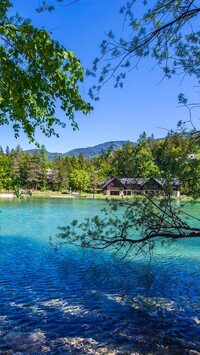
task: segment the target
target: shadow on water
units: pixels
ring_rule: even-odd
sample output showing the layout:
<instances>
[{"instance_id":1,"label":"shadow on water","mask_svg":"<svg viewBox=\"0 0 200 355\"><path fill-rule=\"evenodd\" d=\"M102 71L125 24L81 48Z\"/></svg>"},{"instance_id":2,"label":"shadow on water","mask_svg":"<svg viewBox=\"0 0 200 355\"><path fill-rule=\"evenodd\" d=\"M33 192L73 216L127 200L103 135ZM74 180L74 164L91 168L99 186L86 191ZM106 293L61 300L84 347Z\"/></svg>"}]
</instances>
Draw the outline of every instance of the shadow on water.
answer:
<instances>
[{"instance_id":1,"label":"shadow on water","mask_svg":"<svg viewBox=\"0 0 200 355\"><path fill-rule=\"evenodd\" d=\"M177 263L172 264L170 269L165 263L153 262L151 266L142 262L118 263L111 255L76 249L71 247L60 254L48 248L44 249L32 240L22 240L18 238L6 237L1 240L1 270L0 291L1 295L0 306L0 322L1 330L0 353L5 354L35 354L39 353L64 354L184 354L197 354L200 349L200 317L199 304L200 298L197 287L200 283L198 271L194 277L190 274L198 265L183 259ZM187 268L182 267L187 263Z\"/></svg>"},{"instance_id":2,"label":"shadow on water","mask_svg":"<svg viewBox=\"0 0 200 355\"><path fill-rule=\"evenodd\" d=\"M0 354L8 355L13 354L108 354L112 355L129 354L200 354L200 260L198 256L199 244L195 242L170 246L170 252L163 251L156 254L150 266L143 258L132 262L120 262L111 254L79 249L69 246L56 253L49 245L47 237L55 231L60 221L68 218L66 204L70 204L70 214L73 214L73 205L80 202L51 201L40 203L34 200L27 210L22 204L13 208L7 203L1 222L0 254ZM79 213L85 214L85 202L80 201L83 207ZM52 211L52 205L56 207Z\"/></svg>"}]
</instances>

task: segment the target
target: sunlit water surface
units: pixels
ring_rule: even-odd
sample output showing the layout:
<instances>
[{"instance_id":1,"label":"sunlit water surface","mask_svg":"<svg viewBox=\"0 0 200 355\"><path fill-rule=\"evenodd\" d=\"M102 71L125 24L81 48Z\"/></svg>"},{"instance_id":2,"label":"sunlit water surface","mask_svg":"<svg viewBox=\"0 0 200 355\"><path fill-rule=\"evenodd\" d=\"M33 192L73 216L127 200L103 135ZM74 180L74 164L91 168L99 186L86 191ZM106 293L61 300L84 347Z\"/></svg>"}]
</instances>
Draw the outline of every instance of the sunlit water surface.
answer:
<instances>
[{"instance_id":1,"label":"sunlit water surface","mask_svg":"<svg viewBox=\"0 0 200 355\"><path fill-rule=\"evenodd\" d=\"M57 233L57 227L66 223L75 218L81 218L97 213L104 207L104 201L73 199L43 199L31 197L25 201L7 200L0 200L0 215L1 219L0 234L0 354L144 354L200 354L200 240L180 241L164 249L158 249L150 266L147 259L142 258L128 262L118 262L115 256L107 252L102 253L82 250L68 245L61 251L56 252L49 243L49 237ZM200 205L189 207L197 215Z\"/></svg>"}]
</instances>

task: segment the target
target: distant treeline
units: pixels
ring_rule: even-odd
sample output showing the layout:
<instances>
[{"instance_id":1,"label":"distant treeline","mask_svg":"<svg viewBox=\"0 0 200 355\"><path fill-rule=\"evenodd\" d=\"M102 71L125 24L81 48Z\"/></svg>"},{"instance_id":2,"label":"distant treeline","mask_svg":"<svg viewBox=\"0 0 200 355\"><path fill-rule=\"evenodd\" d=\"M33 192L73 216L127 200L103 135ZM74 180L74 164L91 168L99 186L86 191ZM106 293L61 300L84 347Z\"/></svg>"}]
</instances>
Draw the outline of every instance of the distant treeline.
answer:
<instances>
[{"instance_id":1,"label":"distant treeline","mask_svg":"<svg viewBox=\"0 0 200 355\"><path fill-rule=\"evenodd\" d=\"M200 147L198 142L190 135L186 136L178 133L169 133L165 139L156 140L152 137L148 137L143 133L135 145L127 141L124 146L114 151L111 144L107 151L103 151L98 156L91 158L85 158L82 151L77 158L75 155L62 157L55 156L53 161L48 161L48 153L43 145L38 153L37 149L31 156L28 152L23 151L19 146L11 150L7 147L5 151L0 147L0 190L10 190L17 188L31 190L47 190L60 191L69 189L72 191L84 192L82 191L94 192L102 185L104 181L112 177L134 177L139 178L150 177L179 178L182 182L182 193L194 193L199 194L200 158Z\"/></svg>"}]
</instances>

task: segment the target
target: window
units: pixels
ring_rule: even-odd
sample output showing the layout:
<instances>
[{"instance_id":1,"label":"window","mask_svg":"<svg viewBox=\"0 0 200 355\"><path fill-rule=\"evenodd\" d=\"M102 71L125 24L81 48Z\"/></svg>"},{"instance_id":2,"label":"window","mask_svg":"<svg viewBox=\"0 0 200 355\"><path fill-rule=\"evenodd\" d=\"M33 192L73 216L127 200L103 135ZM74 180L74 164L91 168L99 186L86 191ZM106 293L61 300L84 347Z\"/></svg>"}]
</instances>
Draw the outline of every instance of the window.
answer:
<instances>
[{"instance_id":1,"label":"window","mask_svg":"<svg viewBox=\"0 0 200 355\"><path fill-rule=\"evenodd\" d=\"M119 195L119 191L110 191L110 195Z\"/></svg>"}]
</instances>

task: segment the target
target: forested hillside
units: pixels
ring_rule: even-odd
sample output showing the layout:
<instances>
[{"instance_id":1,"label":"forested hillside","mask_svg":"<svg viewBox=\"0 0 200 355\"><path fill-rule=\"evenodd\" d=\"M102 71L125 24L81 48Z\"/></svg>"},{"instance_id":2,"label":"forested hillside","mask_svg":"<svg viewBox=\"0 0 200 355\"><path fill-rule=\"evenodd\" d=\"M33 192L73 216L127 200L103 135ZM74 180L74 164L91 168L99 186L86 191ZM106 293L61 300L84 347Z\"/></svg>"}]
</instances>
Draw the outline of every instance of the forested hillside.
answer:
<instances>
[{"instance_id":1,"label":"forested hillside","mask_svg":"<svg viewBox=\"0 0 200 355\"><path fill-rule=\"evenodd\" d=\"M113 150L116 150L121 147L127 142L125 141L109 141L111 142L107 142L90 147L84 148L77 148L69 151L65 153L61 153L57 152L55 153L47 152L48 156L48 160L52 161L55 157L56 156L64 157L67 155L72 157L74 155L78 157L80 153L83 153L85 157L86 158L90 158L95 156L101 154L102 151L107 151L110 147L111 145ZM32 150L27 150L28 153L32 155L35 151L35 149L30 149ZM38 153L40 154L40 149L38 149Z\"/></svg>"},{"instance_id":2,"label":"forested hillside","mask_svg":"<svg viewBox=\"0 0 200 355\"><path fill-rule=\"evenodd\" d=\"M117 149L112 145L106 150L102 150L100 154L94 157L89 158L85 157L84 153L80 152L77 158L75 154L71 156L68 155L64 156L55 155L51 162L48 158L48 153L43 145L39 151L35 150L32 155L18 147L11 150L7 147L5 152L0 148L0 190L6 190L21 189L63 191L70 188L71 190L81 192L85 191L92 192L96 191L106 180L114 176L119 177L133 177L138 178L151 177L178 178L183 182L181 188L183 193L189 194L191 189L195 185L198 193L198 186L194 184L194 176L200 176L200 148L192 136L187 136L176 133L169 133L166 138L157 140L142 134L136 144L127 141L124 145Z\"/></svg>"}]
</instances>

